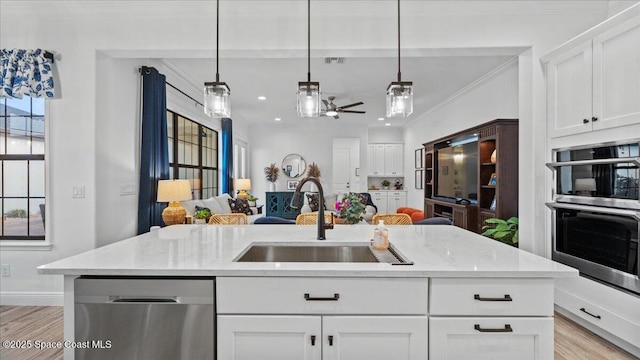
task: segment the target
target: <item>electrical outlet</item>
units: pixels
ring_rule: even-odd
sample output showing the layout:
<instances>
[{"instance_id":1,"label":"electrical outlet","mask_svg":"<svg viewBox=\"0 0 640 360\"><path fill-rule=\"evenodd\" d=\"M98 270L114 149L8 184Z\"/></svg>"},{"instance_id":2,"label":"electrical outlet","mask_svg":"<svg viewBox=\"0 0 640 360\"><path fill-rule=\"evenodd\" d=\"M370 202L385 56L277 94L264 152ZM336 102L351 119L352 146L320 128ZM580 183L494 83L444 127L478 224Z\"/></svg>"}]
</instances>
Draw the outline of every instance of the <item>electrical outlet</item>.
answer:
<instances>
[{"instance_id":1,"label":"electrical outlet","mask_svg":"<svg viewBox=\"0 0 640 360\"><path fill-rule=\"evenodd\" d=\"M2 264L1 267L2 277L10 277L10 265L8 264Z\"/></svg>"}]
</instances>

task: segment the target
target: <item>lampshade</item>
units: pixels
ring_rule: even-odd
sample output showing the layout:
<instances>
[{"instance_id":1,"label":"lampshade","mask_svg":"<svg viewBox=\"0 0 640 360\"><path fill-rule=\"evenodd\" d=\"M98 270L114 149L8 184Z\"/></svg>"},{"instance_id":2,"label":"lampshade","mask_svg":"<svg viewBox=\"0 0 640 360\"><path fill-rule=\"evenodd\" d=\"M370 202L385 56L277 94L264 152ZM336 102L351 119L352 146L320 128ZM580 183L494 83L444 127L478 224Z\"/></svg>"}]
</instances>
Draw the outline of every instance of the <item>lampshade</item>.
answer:
<instances>
[{"instance_id":1,"label":"lampshade","mask_svg":"<svg viewBox=\"0 0 640 360\"><path fill-rule=\"evenodd\" d=\"M178 201L191 200L192 196L190 182L189 180L158 180L157 202L174 202Z\"/></svg>"},{"instance_id":2,"label":"lampshade","mask_svg":"<svg viewBox=\"0 0 640 360\"><path fill-rule=\"evenodd\" d=\"M320 86L318 82L298 82L297 101L297 112L300 117L319 117L321 112L321 97Z\"/></svg>"},{"instance_id":3,"label":"lampshade","mask_svg":"<svg viewBox=\"0 0 640 360\"><path fill-rule=\"evenodd\" d=\"M234 188L237 190L250 190L251 188L251 180L249 179L235 179L234 182Z\"/></svg>"},{"instance_id":4,"label":"lampshade","mask_svg":"<svg viewBox=\"0 0 640 360\"><path fill-rule=\"evenodd\" d=\"M211 117L228 118L231 116L230 101L230 89L225 82L206 82L204 89L204 112Z\"/></svg>"},{"instance_id":5,"label":"lampshade","mask_svg":"<svg viewBox=\"0 0 640 360\"><path fill-rule=\"evenodd\" d=\"M397 21L398 61L397 81L391 82L387 89L386 96L386 117L407 117L413 113L413 87L412 82L402 81L401 73L400 34L400 0L397 0Z\"/></svg>"},{"instance_id":6,"label":"lampshade","mask_svg":"<svg viewBox=\"0 0 640 360\"><path fill-rule=\"evenodd\" d=\"M593 178L579 178L575 180L574 189L574 191L596 191L597 189L596 184L596 180Z\"/></svg>"},{"instance_id":7,"label":"lampshade","mask_svg":"<svg viewBox=\"0 0 640 360\"><path fill-rule=\"evenodd\" d=\"M413 113L413 89L412 82L393 82L387 87L386 100L386 117L407 117Z\"/></svg>"},{"instance_id":8,"label":"lampshade","mask_svg":"<svg viewBox=\"0 0 640 360\"><path fill-rule=\"evenodd\" d=\"M219 0L216 0L216 78L215 82L205 82L204 87L204 111L207 116L221 118L230 118L231 114L230 103L230 87L224 82L220 82L219 69L219 35L220 31L219 24Z\"/></svg>"}]
</instances>

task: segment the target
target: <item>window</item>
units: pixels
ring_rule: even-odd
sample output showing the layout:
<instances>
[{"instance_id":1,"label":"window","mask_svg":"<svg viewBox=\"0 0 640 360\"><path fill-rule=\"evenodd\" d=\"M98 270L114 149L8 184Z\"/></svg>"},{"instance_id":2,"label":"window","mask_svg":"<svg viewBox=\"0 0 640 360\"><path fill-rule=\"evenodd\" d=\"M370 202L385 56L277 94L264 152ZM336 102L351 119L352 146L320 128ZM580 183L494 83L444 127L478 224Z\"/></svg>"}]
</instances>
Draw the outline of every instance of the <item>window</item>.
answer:
<instances>
[{"instance_id":1,"label":"window","mask_svg":"<svg viewBox=\"0 0 640 360\"><path fill-rule=\"evenodd\" d=\"M0 240L45 240L45 213L44 209L45 199L45 132L44 99L25 96L21 99L0 99L0 204L2 216L2 222L0 232Z\"/></svg>"},{"instance_id":2,"label":"window","mask_svg":"<svg viewBox=\"0 0 640 360\"><path fill-rule=\"evenodd\" d=\"M190 179L194 199L208 198L218 194L218 132L197 123L171 111L167 111L169 146L170 178L175 179Z\"/></svg>"}]
</instances>

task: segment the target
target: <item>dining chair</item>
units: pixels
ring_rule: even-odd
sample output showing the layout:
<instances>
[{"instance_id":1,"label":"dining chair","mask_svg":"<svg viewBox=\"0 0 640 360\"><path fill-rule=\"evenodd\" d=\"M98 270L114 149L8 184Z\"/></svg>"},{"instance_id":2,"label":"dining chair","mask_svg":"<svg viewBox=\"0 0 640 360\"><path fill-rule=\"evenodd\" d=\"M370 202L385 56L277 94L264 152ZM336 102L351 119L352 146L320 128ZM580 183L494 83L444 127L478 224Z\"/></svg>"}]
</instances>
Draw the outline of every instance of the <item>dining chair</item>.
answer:
<instances>
[{"instance_id":1,"label":"dining chair","mask_svg":"<svg viewBox=\"0 0 640 360\"><path fill-rule=\"evenodd\" d=\"M412 225L413 223L410 216L408 214L400 213L393 214L377 214L373 216L372 221L372 225L377 225L380 220L384 221L385 225Z\"/></svg>"},{"instance_id":2,"label":"dining chair","mask_svg":"<svg viewBox=\"0 0 640 360\"><path fill-rule=\"evenodd\" d=\"M209 220L209 224L222 225L241 225L248 224L248 219L245 213L233 213L231 214L215 214L211 216Z\"/></svg>"}]
</instances>

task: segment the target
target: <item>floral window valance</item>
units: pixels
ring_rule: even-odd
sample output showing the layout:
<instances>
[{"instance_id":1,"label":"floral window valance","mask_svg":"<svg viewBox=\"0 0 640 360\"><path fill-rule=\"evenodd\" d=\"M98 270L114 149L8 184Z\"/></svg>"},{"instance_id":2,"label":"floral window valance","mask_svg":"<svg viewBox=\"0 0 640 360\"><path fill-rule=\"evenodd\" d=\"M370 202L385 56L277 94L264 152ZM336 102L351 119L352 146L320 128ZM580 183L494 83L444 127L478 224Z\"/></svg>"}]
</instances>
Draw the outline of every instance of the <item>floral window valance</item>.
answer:
<instances>
[{"instance_id":1,"label":"floral window valance","mask_svg":"<svg viewBox=\"0 0 640 360\"><path fill-rule=\"evenodd\" d=\"M0 49L0 97L22 98L24 94L33 97L44 97L51 98L55 97L53 74L51 61L45 57L45 51L40 49L33 50L17 49Z\"/></svg>"}]
</instances>

